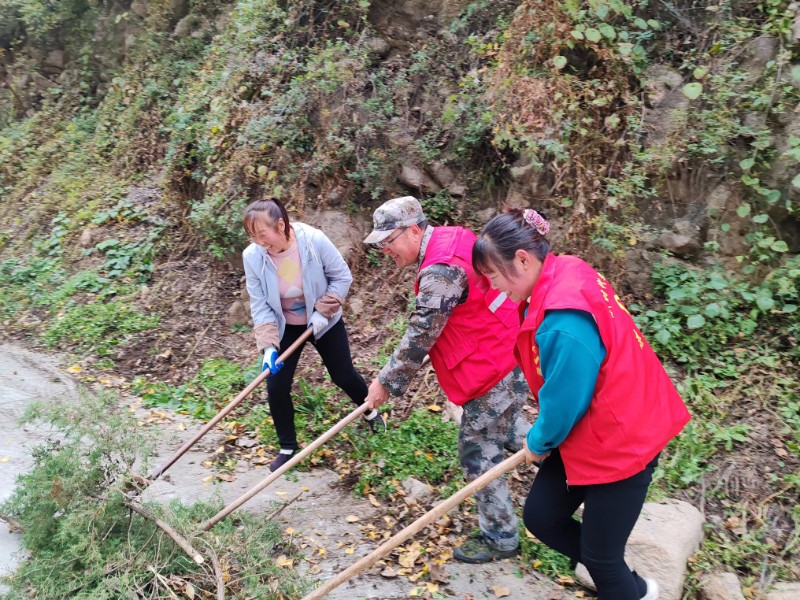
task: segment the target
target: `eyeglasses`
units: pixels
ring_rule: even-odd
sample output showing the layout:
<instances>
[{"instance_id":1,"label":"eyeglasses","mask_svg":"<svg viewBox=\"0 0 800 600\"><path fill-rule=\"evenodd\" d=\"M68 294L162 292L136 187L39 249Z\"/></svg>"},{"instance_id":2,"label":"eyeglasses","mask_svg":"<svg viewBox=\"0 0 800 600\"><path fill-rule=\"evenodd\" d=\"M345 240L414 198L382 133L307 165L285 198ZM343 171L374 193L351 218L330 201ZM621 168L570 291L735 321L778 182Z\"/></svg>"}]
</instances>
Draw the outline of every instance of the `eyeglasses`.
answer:
<instances>
[{"instance_id":1,"label":"eyeglasses","mask_svg":"<svg viewBox=\"0 0 800 600\"><path fill-rule=\"evenodd\" d=\"M376 246L381 249L387 248L396 240L407 230L410 228L404 226L401 231L390 238L382 241L376 242Z\"/></svg>"}]
</instances>

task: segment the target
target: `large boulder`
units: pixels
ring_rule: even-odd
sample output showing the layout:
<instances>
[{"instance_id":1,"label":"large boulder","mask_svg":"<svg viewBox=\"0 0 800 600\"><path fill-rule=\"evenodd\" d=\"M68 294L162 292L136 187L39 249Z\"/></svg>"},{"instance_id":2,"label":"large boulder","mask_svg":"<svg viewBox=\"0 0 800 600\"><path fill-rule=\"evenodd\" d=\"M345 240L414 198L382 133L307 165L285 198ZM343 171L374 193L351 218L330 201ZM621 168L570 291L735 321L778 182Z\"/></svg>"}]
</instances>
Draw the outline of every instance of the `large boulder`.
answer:
<instances>
[{"instance_id":1,"label":"large boulder","mask_svg":"<svg viewBox=\"0 0 800 600\"><path fill-rule=\"evenodd\" d=\"M660 503L646 503L629 539L626 549L626 560L629 566L640 574L657 580L661 589L659 600L680 600L682 596L685 569L688 560L698 548L703 538L703 516L693 505L682 501L668 500ZM594 589L594 585L585 567L579 563L575 576L582 585Z\"/></svg>"}]
</instances>

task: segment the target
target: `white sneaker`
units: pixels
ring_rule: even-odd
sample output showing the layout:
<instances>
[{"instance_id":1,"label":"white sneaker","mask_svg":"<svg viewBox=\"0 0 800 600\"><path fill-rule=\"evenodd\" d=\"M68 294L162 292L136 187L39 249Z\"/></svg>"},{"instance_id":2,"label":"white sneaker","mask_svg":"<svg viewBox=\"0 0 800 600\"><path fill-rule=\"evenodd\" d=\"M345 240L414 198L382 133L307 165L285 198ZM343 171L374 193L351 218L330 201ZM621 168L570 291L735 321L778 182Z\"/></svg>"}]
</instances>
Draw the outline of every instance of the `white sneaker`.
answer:
<instances>
[{"instance_id":1,"label":"white sneaker","mask_svg":"<svg viewBox=\"0 0 800 600\"><path fill-rule=\"evenodd\" d=\"M643 577L643 578L647 585L645 597L644 595L641 600L658 600L659 594L659 587L658 582L654 579Z\"/></svg>"}]
</instances>

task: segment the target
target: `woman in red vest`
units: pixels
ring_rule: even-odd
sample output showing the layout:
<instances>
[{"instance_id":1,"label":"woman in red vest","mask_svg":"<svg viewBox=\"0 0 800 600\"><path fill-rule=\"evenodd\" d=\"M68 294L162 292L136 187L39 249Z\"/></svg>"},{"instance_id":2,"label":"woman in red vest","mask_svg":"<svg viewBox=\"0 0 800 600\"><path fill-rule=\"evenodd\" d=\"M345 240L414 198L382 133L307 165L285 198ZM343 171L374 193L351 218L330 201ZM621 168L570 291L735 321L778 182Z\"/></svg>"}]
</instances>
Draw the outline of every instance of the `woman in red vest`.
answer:
<instances>
[{"instance_id":1,"label":"woman in red vest","mask_svg":"<svg viewBox=\"0 0 800 600\"><path fill-rule=\"evenodd\" d=\"M527 461L542 463L524 506L523 517L527 529L547 545L587 567L601 600L655 600L658 596L658 583L632 572L624 560L626 542L639 515L661 450L678 434L691 417L669 377L609 282L578 257L553 255L545 237L550 224L535 210L512 209L494 218L484 228L472 251L474 270L487 276L494 287L520 303L520 327L514 353L538 403L539 415L525 438ZM582 522L572 516L582 503L584 507Z\"/></svg>"}]
</instances>

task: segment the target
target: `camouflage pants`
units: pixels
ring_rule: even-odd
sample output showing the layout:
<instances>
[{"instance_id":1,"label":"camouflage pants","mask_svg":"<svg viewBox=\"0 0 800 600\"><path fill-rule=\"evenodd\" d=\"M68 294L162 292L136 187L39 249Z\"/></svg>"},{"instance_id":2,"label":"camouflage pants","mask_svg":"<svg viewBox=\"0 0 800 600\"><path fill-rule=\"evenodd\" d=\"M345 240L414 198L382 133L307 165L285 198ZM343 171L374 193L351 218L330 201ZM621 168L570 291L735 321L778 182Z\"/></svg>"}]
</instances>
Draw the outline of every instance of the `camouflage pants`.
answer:
<instances>
[{"instance_id":1,"label":"camouflage pants","mask_svg":"<svg viewBox=\"0 0 800 600\"><path fill-rule=\"evenodd\" d=\"M516 368L487 393L464 404L459 437L459 456L466 481L472 481L505 459L504 446L518 450L530 426L521 416L521 410L528 394L529 388L520 370ZM495 479L476 494L480 531L498 551L515 549L519 543L517 519L506 476Z\"/></svg>"}]
</instances>

